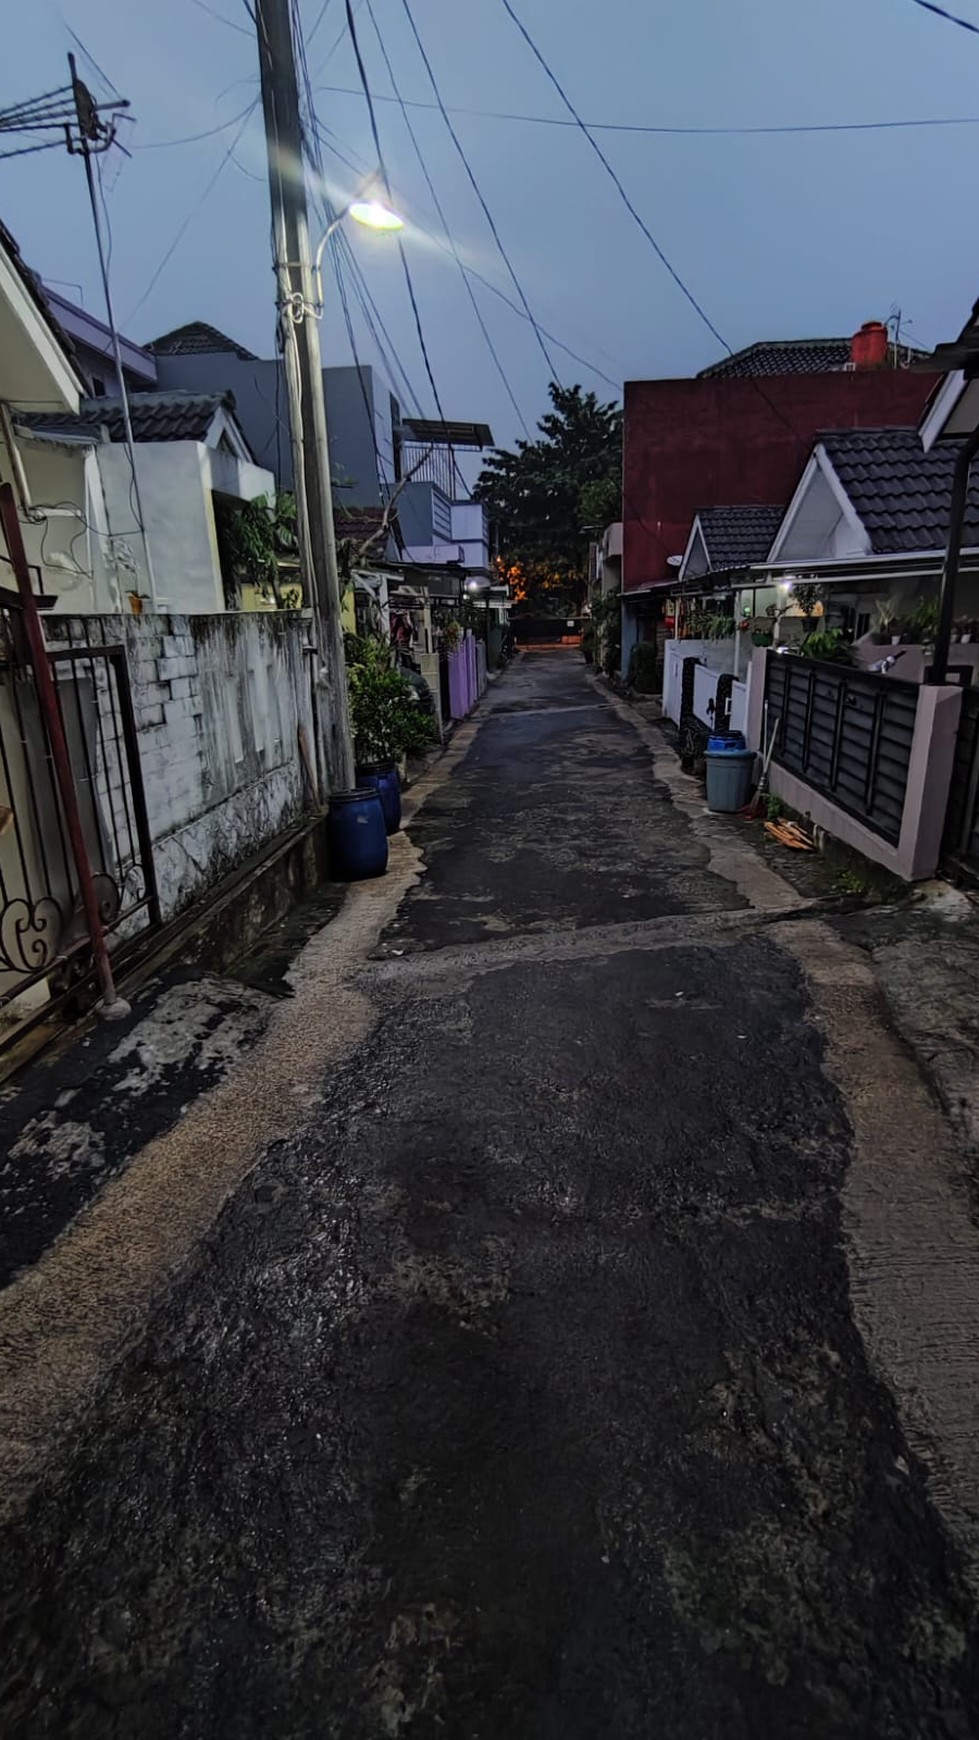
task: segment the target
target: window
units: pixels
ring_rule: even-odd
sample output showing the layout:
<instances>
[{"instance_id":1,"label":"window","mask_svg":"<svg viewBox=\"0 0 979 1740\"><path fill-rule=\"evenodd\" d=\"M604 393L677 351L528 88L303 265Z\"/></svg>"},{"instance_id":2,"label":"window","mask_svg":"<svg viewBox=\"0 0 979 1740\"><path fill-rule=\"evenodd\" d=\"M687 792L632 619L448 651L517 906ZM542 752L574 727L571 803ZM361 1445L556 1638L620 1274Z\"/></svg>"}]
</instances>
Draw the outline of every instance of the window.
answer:
<instances>
[{"instance_id":1,"label":"window","mask_svg":"<svg viewBox=\"0 0 979 1740\"><path fill-rule=\"evenodd\" d=\"M92 377L92 393L94 397L106 397L105 381L99 377Z\"/></svg>"}]
</instances>

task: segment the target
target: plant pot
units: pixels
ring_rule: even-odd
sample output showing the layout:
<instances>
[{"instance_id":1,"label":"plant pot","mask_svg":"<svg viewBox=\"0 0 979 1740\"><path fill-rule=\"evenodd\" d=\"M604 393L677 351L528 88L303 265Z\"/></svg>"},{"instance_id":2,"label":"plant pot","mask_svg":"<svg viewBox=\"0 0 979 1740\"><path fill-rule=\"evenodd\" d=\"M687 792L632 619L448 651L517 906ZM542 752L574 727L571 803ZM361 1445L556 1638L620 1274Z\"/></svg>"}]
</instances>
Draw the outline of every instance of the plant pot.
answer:
<instances>
[{"instance_id":1,"label":"plant pot","mask_svg":"<svg viewBox=\"0 0 979 1740\"><path fill-rule=\"evenodd\" d=\"M899 645L904 641L906 637L900 634L895 634L890 636L890 645Z\"/></svg>"},{"instance_id":2,"label":"plant pot","mask_svg":"<svg viewBox=\"0 0 979 1740\"><path fill-rule=\"evenodd\" d=\"M960 644L966 645L971 643L972 639L971 633L962 633L960 637Z\"/></svg>"}]
</instances>

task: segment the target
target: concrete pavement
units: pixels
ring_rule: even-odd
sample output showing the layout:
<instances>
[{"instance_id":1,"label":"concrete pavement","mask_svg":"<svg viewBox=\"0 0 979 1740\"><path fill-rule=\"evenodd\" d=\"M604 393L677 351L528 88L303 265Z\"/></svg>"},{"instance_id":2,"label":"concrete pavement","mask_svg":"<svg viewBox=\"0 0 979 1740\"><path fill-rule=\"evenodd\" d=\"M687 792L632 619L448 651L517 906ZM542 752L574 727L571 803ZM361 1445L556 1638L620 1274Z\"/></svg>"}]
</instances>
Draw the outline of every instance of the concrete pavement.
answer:
<instances>
[{"instance_id":1,"label":"concrete pavement","mask_svg":"<svg viewBox=\"0 0 979 1740\"><path fill-rule=\"evenodd\" d=\"M277 1006L247 1059L118 1174L40 1262L0 1294L0 1481L7 1493L0 1628L0 1733L142 1740L400 1736L485 1740L963 1739L979 1731L976 1569L979 1250L957 1148L915 1067L882 1020L865 959L722 826L662 750L593 687L573 653L523 659L428 782L387 879L359 890L298 961L294 1000Z\"/></svg>"}]
</instances>

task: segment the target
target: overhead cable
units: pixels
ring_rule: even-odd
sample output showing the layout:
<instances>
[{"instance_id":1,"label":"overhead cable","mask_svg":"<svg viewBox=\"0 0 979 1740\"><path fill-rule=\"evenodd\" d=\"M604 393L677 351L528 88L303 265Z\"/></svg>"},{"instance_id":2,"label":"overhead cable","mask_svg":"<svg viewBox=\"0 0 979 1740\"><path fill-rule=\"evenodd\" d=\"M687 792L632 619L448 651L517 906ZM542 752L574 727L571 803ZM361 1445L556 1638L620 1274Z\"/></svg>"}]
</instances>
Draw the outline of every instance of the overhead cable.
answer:
<instances>
[{"instance_id":1,"label":"overhead cable","mask_svg":"<svg viewBox=\"0 0 979 1740\"><path fill-rule=\"evenodd\" d=\"M598 365L578 353L531 315L502 289L474 268L464 262L463 268L468 278L482 285L522 319L537 325L546 340L617 391L621 391L622 380L608 376ZM338 160L359 175L367 172L364 163L355 161L319 122L321 141ZM451 257L451 247L435 232L414 220L414 227L441 251Z\"/></svg>"},{"instance_id":2,"label":"overhead cable","mask_svg":"<svg viewBox=\"0 0 979 1740\"><path fill-rule=\"evenodd\" d=\"M559 376L525 294L504 246L491 212L477 182L471 166L444 104L432 66L414 20L409 0L402 0L408 22L426 70L441 115L485 216L498 250L510 276L526 315L532 327L548 368L551 379L558 380Z\"/></svg>"},{"instance_id":3,"label":"overhead cable","mask_svg":"<svg viewBox=\"0 0 979 1740\"><path fill-rule=\"evenodd\" d=\"M529 438L530 431L491 337L452 235L450 227L426 163L406 106L402 100L392 64L378 26L371 0L366 0L367 9L396 99L399 103L403 120L468 296L485 343L525 435Z\"/></svg>"},{"instance_id":4,"label":"overhead cable","mask_svg":"<svg viewBox=\"0 0 979 1740\"><path fill-rule=\"evenodd\" d=\"M347 24L367 107L378 166L390 203L391 194L373 101L356 31L352 0L345 0ZM420 349L438 415L444 425L448 422L440 397L423 328L419 306L405 249L399 233L397 244ZM461 482L465 485L450 444L449 449L450 460Z\"/></svg>"},{"instance_id":5,"label":"overhead cable","mask_svg":"<svg viewBox=\"0 0 979 1740\"><path fill-rule=\"evenodd\" d=\"M125 318L124 325L128 327L147 300L155 287L158 280L197 213L205 202L232 157L258 102L257 97L241 118L238 129L211 176L193 205L185 215L175 235L154 271L144 292Z\"/></svg>"},{"instance_id":6,"label":"overhead cable","mask_svg":"<svg viewBox=\"0 0 979 1740\"><path fill-rule=\"evenodd\" d=\"M502 5L612 181L628 211L674 282L707 329L730 357L734 355L734 348L723 336L670 260L630 198L620 178L599 144L593 137L543 54L518 16L510 0L501 0ZM764 390L756 376L749 376L754 389L776 417L797 441L801 439L799 432Z\"/></svg>"},{"instance_id":7,"label":"overhead cable","mask_svg":"<svg viewBox=\"0 0 979 1740\"><path fill-rule=\"evenodd\" d=\"M950 12L933 0L913 0L914 4L973 34L979 35L979 25L971 21Z\"/></svg>"},{"instance_id":8,"label":"overhead cable","mask_svg":"<svg viewBox=\"0 0 979 1740\"><path fill-rule=\"evenodd\" d=\"M589 131L645 135L686 137L773 136L799 134L821 134L938 128L979 124L979 116L913 118L857 122L733 125L662 125L587 120L584 124ZM578 123L571 118L507 111L497 111L447 104L447 113L475 118L576 130ZM388 94L373 93L375 102L397 103L412 109L439 112L439 104L422 100L393 97ZM361 92L348 85L317 85L316 89L327 93L361 97ZM927 7L947 17L938 7ZM915 0L924 5L926 0Z\"/></svg>"}]
</instances>

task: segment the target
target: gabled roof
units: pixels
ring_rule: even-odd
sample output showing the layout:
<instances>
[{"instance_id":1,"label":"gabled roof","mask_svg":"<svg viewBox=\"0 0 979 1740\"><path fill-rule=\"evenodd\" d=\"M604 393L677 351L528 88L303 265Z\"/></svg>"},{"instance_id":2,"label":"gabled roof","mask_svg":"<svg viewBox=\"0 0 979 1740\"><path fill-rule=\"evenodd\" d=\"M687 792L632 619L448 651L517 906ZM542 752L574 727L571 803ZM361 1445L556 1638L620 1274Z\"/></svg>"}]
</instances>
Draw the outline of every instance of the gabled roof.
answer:
<instances>
[{"instance_id":1,"label":"gabled roof","mask_svg":"<svg viewBox=\"0 0 979 1740\"><path fill-rule=\"evenodd\" d=\"M961 440L941 441L925 452L916 428L827 432L818 439L849 501L870 539L874 554L943 549L947 537L953 471ZM974 475L970 486L963 542L968 547L979 546L979 477Z\"/></svg>"},{"instance_id":2,"label":"gabled roof","mask_svg":"<svg viewBox=\"0 0 979 1740\"><path fill-rule=\"evenodd\" d=\"M258 361L256 355L207 323L198 321L186 324L150 342L144 347L150 352L161 355L188 355L222 353L229 353L244 361Z\"/></svg>"},{"instance_id":3,"label":"gabled roof","mask_svg":"<svg viewBox=\"0 0 979 1740\"><path fill-rule=\"evenodd\" d=\"M844 371L851 363L851 337L759 341L700 371L698 378L745 378L792 374L808 375ZM928 353L911 349L902 345L899 350L902 363L908 358L923 357ZM891 345L889 360L894 362L894 349Z\"/></svg>"},{"instance_id":4,"label":"gabled roof","mask_svg":"<svg viewBox=\"0 0 979 1740\"><path fill-rule=\"evenodd\" d=\"M134 439L141 442L205 441L219 411L234 412L234 398L231 393L211 394L172 391L157 393L135 393L128 395ZM42 434L78 436L88 432L94 436L104 427L111 442L122 442L126 437L121 401L108 398L83 398L77 414L17 413L17 422Z\"/></svg>"},{"instance_id":5,"label":"gabled roof","mask_svg":"<svg viewBox=\"0 0 979 1740\"><path fill-rule=\"evenodd\" d=\"M745 568L766 558L784 514L784 508L776 505L741 505L737 506L715 506L699 509L696 518L709 562L709 572L721 572Z\"/></svg>"}]
</instances>

